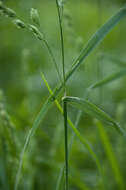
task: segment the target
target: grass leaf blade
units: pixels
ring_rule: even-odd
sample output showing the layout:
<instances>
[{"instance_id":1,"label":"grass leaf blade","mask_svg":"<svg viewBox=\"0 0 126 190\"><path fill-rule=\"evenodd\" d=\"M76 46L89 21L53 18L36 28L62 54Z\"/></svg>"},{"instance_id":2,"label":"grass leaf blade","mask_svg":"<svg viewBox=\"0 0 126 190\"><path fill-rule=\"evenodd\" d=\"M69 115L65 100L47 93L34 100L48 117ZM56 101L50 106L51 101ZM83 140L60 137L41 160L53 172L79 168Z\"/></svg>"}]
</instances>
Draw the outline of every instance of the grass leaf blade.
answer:
<instances>
[{"instance_id":1,"label":"grass leaf blade","mask_svg":"<svg viewBox=\"0 0 126 190\"><path fill-rule=\"evenodd\" d=\"M68 123L71 128L80 141L86 148L95 162L96 162L96 165L98 169L99 173L101 176L101 178L103 174L102 173L102 169L99 159L98 160L97 156L91 147L85 139L80 133L77 128L76 128L72 122L68 117L67 119ZM61 170L59 178L57 183L56 190L60 190L60 184L61 184L63 180L63 177L64 165L62 170ZM42 74L42 78L46 86L47 87L50 94L53 95L53 93L44 75L45 74ZM63 116L63 110L58 101L59 100L55 100L55 103L57 107ZM101 184L102 186L104 185L102 184ZM71 149L71 144L70 147ZM80 117L80 114L79 115Z\"/></svg>"},{"instance_id":2,"label":"grass leaf blade","mask_svg":"<svg viewBox=\"0 0 126 190\"><path fill-rule=\"evenodd\" d=\"M18 171L16 177L15 185L14 190L17 190L18 188L20 178L22 166L23 164L23 160L24 154L26 150L31 139L39 125L42 120L47 112L49 108L52 104L53 103L52 98L53 97L50 97L43 106L39 113L38 114L34 122L32 127L29 132L26 138L25 143L20 156Z\"/></svg>"},{"instance_id":3,"label":"grass leaf blade","mask_svg":"<svg viewBox=\"0 0 126 190\"><path fill-rule=\"evenodd\" d=\"M109 83L122 77L126 75L126 69L123 69L123 70L116 72L105 78L104 79L97 82L89 87L89 89L93 89L104 85Z\"/></svg>"},{"instance_id":4,"label":"grass leaf blade","mask_svg":"<svg viewBox=\"0 0 126 190\"><path fill-rule=\"evenodd\" d=\"M126 135L124 131L119 125L120 124L117 124L113 118L112 118L106 113L101 109L94 104L90 102L87 100L76 97L67 97L67 96L63 98L65 102L66 101L70 103L70 104L79 109L92 116L93 117L94 117L100 120L100 121L104 121L106 123L112 125L115 129L116 127L116 130L126 138Z\"/></svg>"},{"instance_id":5,"label":"grass leaf blade","mask_svg":"<svg viewBox=\"0 0 126 190\"><path fill-rule=\"evenodd\" d=\"M91 38L88 42L86 46L81 52L80 54L75 61L72 66L71 70L68 72L67 77L68 79L72 74L80 65L85 59L93 50L94 49L96 49L94 48L100 44L100 43L111 30L126 16L126 6L125 6L122 8L113 16L102 26L100 28Z\"/></svg>"}]
</instances>

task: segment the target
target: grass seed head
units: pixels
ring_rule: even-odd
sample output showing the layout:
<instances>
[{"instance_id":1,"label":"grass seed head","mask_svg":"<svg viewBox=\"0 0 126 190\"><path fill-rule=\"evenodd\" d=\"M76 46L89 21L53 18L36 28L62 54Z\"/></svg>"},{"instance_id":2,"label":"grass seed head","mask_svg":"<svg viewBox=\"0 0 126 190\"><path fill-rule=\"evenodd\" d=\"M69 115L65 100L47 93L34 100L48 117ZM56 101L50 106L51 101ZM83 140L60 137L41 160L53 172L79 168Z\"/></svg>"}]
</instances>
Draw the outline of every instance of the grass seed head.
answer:
<instances>
[{"instance_id":1,"label":"grass seed head","mask_svg":"<svg viewBox=\"0 0 126 190\"><path fill-rule=\"evenodd\" d=\"M39 40L43 40L44 38L42 34L37 27L33 25L29 25L29 29Z\"/></svg>"},{"instance_id":2,"label":"grass seed head","mask_svg":"<svg viewBox=\"0 0 126 190\"><path fill-rule=\"evenodd\" d=\"M8 17L15 18L16 16L15 10L14 12L12 9L6 7L6 5L5 7L1 1L0 2L0 10L4 15Z\"/></svg>"},{"instance_id":3,"label":"grass seed head","mask_svg":"<svg viewBox=\"0 0 126 190\"><path fill-rule=\"evenodd\" d=\"M22 29L26 28L26 26L24 22L19 19L16 19L13 21L14 23L18 28L22 28Z\"/></svg>"},{"instance_id":4,"label":"grass seed head","mask_svg":"<svg viewBox=\"0 0 126 190\"><path fill-rule=\"evenodd\" d=\"M33 22L35 24L40 27L40 20L39 15L37 9L31 8L31 12L30 13L31 19Z\"/></svg>"},{"instance_id":5,"label":"grass seed head","mask_svg":"<svg viewBox=\"0 0 126 190\"><path fill-rule=\"evenodd\" d=\"M16 16L16 14L12 9L8 8L5 7L4 11L5 15L7 15L9 17L15 18Z\"/></svg>"},{"instance_id":6,"label":"grass seed head","mask_svg":"<svg viewBox=\"0 0 126 190\"><path fill-rule=\"evenodd\" d=\"M4 8L3 7L3 4L1 0L0 2L0 9Z\"/></svg>"}]
</instances>

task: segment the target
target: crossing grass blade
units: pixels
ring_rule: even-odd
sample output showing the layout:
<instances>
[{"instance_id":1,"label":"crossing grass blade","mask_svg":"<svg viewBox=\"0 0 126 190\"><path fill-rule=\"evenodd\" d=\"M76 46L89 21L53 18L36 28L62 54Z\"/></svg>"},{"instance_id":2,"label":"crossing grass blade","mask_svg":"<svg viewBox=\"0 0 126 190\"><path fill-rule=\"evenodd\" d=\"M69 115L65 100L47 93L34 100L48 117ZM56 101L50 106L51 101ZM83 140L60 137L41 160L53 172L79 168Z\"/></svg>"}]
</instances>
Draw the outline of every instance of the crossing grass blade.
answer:
<instances>
[{"instance_id":1,"label":"crossing grass blade","mask_svg":"<svg viewBox=\"0 0 126 190\"><path fill-rule=\"evenodd\" d=\"M68 81L68 80L72 75L85 59L85 58L89 56L89 55L101 41L103 41L104 38L114 27L115 26L126 16L126 6L124 6L101 27L92 37L87 44L73 64L71 69L68 72L66 76L66 81ZM17 175L16 180L15 190L19 189L18 188L19 180L20 177L23 160L24 154L31 138L32 137L39 126L39 124L43 121L44 117L48 111L53 102L60 92L64 86L63 82L62 84L57 87L54 91L53 95L50 96L47 100L42 107L35 120L33 123L32 127L26 139L26 141L22 151L21 157L20 161Z\"/></svg>"},{"instance_id":2,"label":"crossing grass blade","mask_svg":"<svg viewBox=\"0 0 126 190\"><path fill-rule=\"evenodd\" d=\"M48 98L46 102L42 107L42 108L36 118L31 129L30 129L28 134L26 138L24 146L21 152L19 164L18 171L16 177L15 185L14 190L17 190L18 188L20 178L21 172L22 167L23 163L24 154L27 148L29 143L30 143L30 141L36 130L40 124L40 123L44 118L45 114L46 114L50 107L53 103L53 98L52 96Z\"/></svg>"},{"instance_id":3,"label":"crossing grass blade","mask_svg":"<svg viewBox=\"0 0 126 190\"><path fill-rule=\"evenodd\" d=\"M124 180L120 171L119 165L115 155L112 149L112 147L109 140L108 136L102 124L102 123L97 120L95 122L97 127L98 127L99 134L101 138L101 140L103 144L106 154L110 163L110 165L112 169L114 175L118 185L118 187L120 190L124 190L125 189L124 186Z\"/></svg>"},{"instance_id":4,"label":"crossing grass blade","mask_svg":"<svg viewBox=\"0 0 126 190\"><path fill-rule=\"evenodd\" d=\"M72 66L72 67L68 73L66 78L69 78L72 74L81 64L93 50L94 48L100 44L100 43L105 37L114 27L115 26L126 16L126 4L124 7L119 10L121 11L119 11L113 16L101 27L100 28L91 38L84 49L82 50L80 54L74 62Z\"/></svg>"},{"instance_id":5,"label":"crossing grass blade","mask_svg":"<svg viewBox=\"0 0 126 190\"><path fill-rule=\"evenodd\" d=\"M69 118L67 118L67 121L69 125L73 131L80 141L86 148L95 162L96 162L96 165L99 171L99 173L101 176L101 178L103 174L102 173L102 169L99 159L98 159L96 154L95 153L92 149L91 147L85 139L85 138L81 136L80 132L78 130ZM60 186L62 183L63 179L64 165L61 171L57 184L57 186L56 190L60 190ZM44 82L50 94L53 95L53 92L50 87L43 73L42 75L41 75ZM63 110L61 106L58 101L58 100L55 99L55 103L57 107L63 116ZM70 146L69 150L70 152L71 144ZM77 119L78 121L78 116Z\"/></svg>"},{"instance_id":6,"label":"crossing grass blade","mask_svg":"<svg viewBox=\"0 0 126 190\"><path fill-rule=\"evenodd\" d=\"M121 134L126 138L126 136L125 131L121 128L117 122L101 109L94 104L90 102L87 100L76 97L67 97L67 96L63 98L64 100L65 101L69 103L73 106L81 110L95 118L99 119L99 120L104 122L112 126Z\"/></svg>"}]
</instances>

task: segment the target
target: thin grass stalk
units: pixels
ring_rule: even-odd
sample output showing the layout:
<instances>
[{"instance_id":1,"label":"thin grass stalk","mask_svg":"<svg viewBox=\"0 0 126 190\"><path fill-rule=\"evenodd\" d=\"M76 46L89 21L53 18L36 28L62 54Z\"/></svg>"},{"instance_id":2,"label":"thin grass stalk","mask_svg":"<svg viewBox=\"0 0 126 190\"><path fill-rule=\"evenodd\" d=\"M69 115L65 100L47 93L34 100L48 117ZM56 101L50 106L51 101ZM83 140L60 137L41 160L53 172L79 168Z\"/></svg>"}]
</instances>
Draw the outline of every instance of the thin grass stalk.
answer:
<instances>
[{"instance_id":1,"label":"thin grass stalk","mask_svg":"<svg viewBox=\"0 0 126 190\"><path fill-rule=\"evenodd\" d=\"M56 0L56 4L58 13L58 17L59 21L60 31L61 45L62 59L62 64L63 74L64 88L64 92L65 94L63 95L66 95L66 87L65 72L65 63L64 48L64 41L63 34L62 19L62 15L61 14L59 5L58 0ZM63 12L63 7L62 10Z\"/></svg>"},{"instance_id":2,"label":"thin grass stalk","mask_svg":"<svg viewBox=\"0 0 126 190\"><path fill-rule=\"evenodd\" d=\"M101 175L102 181L101 179L102 183L101 185L102 189L104 189L103 176L102 168L99 160L97 157L97 156L94 151L93 151L91 146L89 144L84 138L85 137L82 137L80 133L77 129L77 128L68 117L67 120L69 125L72 129L75 135L77 136L80 141L86 148L95 162L99 172L100 177ZM60 174L57 182L56 189L56 190L60 190L60 185L62 181L64 175L63 174L65 167L65 165L64 165L60 172ZM45 77L42 73L42 78L46 86L47 87L50 94L53 95L53 93L46 79L45 78ZM58 101L59 100L54 99L56 100L54 100L57 107L63 116L63 110ZM75 124L78 125L81 115L81 111L79 111L76 122ZM73 138L72 140L72 137L69 145L69 151L71 150Z\"/></svg>"},{"instance_id":3,"label":"thin grass stalk","mask_svg":"<svg viewBox=\"0 0 126 190\"><path fill-rule=\"evenodd\" d=\"M62 83L62 80L59 70L56 60L54 56L51 48L47 40L47 39L42 40L44 41L45 45L47 48L50 55L50 57L51 57L57 72L60 82Z\"/></svg>"},{"instance_id":4,"label":"thin grass stalk","mask_svg":"<svg viewBox=\"0 0 126 190\"><path fill-rule=\"evenodd\" d=\"M68 185L69 187L68 182L68 171L69 173L68 166L69 168L68 163L68 133L67 118L67 102L63 101L63 106L64 122L64 127L65 143L65 189L67 190L69 189ZM66 94L66 86L65 71L65 65L64 50L64 44L63 31L62 22L63 8L62 6L60 11L60 7L58 3L58 0L56 0L56 4L58 13L59 24L60 28L60 32L61 44L62 60L62 66L63 74L64 90L64 97Z\"/></svg>"},{"instance_id":5,"label":"thin grass stalk","mask_svg":"<svg viewBox=\"0 0 126 190\"><path fill-rule=\"evenodd\" d=\"M63 105L64 115L64 130L65 134L64 132L65 136L65 189L68 190L69 189L68 184L68 172L69 174L68 165L68 133L67 118L67 102L63 101Z\"/></svg>"},{"instance_id":6,"label":"thin grass stalk","mask_svg":"<svg viewBox=\"0 0 126 190\"><path fill-rule=\"evenodd\" d=\"M38 40L42 46L43 48L43 43L44 43L47 49L50 56L50 58L51 58L57 72L57 74L61 83L62 83L62 78L61 78L59 69L54 55L51 47L49 44L48 40L46 39L44 34L40 31L39 30L37 27L38 33L39 34L43 37L42 38L38 36L40 35L35 35L37 34L33 32L35 31L30 29L31 25L26 25L26 27L29 31L33 33L33 34Z\"/></svg>"}]
</instances>

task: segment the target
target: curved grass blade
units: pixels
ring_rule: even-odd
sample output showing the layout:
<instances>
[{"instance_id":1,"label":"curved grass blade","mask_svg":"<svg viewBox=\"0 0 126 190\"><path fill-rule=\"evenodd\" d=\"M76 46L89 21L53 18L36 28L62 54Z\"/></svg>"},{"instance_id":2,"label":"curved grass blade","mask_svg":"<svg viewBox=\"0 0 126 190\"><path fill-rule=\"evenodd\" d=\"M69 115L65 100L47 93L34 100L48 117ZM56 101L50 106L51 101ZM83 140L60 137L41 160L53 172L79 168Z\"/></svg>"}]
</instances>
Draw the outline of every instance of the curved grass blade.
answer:
<instances>
[{"instance_id":1,"label":"curved grass blade","mask_svg":"<svg viewBox=\"0 0 126 190\"><path fill-rule=\"evenodd\" d=\"M80 132L78 130L69 118L67 118L67 121L69 125L82 144L84 145L90 154L93 159L96 163L96 165L99 171L99 173L102 177L103 173L102 175L102 169L99 159L98 159L96 154L95 153L92 149L91 147L85 139L85 138L81 136ZM59 178L57 183L57 187L56 190L59 190L60 188L60 184L62 183L63 179L64 165L63 168L61 170ZM44 74L41 75L44 82L46 86L47 87L50 94L53 95L53 93L46 79L45 78ZM57 107L63 116L63 110L58 101L59 100L55 100L55 103ZM77 123L80 116L80 113L77 118ZM71 143L70 146L69 151L71 147Z\"/></svg>"},{"instance_id":2,"label":"curved grass blade","mask_svg":"<svg viewBox=\"0 0 126 190\"><path fill-rule=\"evenodd\" d=\"M114 55L111 55L107 53L102 53L98 56L102 56L102 58L104 58L105 60L105 58L111 61L117 65L120 65L118 66L122 67L126 68L126 61L121 59Z\"/></svg>"},{"instance_id":3,"label":"curved grass blade","mask_svg":"<svg viewBox=\"0 0 126 190\"><path fill-rule=\"evenodd\" d=\"M18 188L20 178L21 172L22 167L23 163L24 154L27 148L29 143L30 143L30 141L36 130L40 124L40 123L44 118L45 114L46 114L50 107L53 103L54 99L53 101L53 96L52 96L48 98L46 102L42 107L42 108L38 114L35 120L31 129L30 129L25 141L25 143L21 153L20 158L18 170L16 177L15 185L14 190L17 190Z\"/></svg>"},{"instance_id":4,"label":"curved grass blade","mask_svg":"<svg viewBox=\"0 0 126 190\"><path fill-rule=\"evenodd\" d=\"M87 100L76 97L66 97L62 98L65 99L63 100L69 103L73 106L81 110L95 118L99 119L99 120L111 125L112 126L121 134L126 138L126 135L124 130L120 127L118 123L116 123L114 119L113 119L106 113L101 109L94 104L90 102Z\"/></svg>"},{"instance_id":5,"label":"curved grass blade","mask_svg":"<svg viewBox=\"0 0 126 190\"><path fill-rule=\"evenodd\" d=\"M126 69L124 69L120 71L114 73L99 81L93 84L87 88L85 94L85 98L88 98L90 94L91 90L95 89L102 86L107 84L115 80L119 80L118 79L125 76L126 74Z\"/></svg>"},{"instance_id":6,"label":"curved grass blade","mask_svg":"<svg viewBox=\"0 0 126 190\"><path fill-rule=\"evenodd\" d=\"M101 122L97 121L95 121L96 125L98 128L101 139L102 142L107 156L110 163L110 165L112 168L112 170L118 185L118 187L120 190L124 190L125 189L124 185L124 183L125 185L124 180L121 173L118 162L114 153L111 146L108 136Z\"/></svg>"},{"instance_id":7,"label":"curved grass blade","mask_svg":"<svg viewBox=\"0 0 126 190\"><path fill-rule=\"evenodd\" d=\"M114 27L116 25L126 16L126 6L125 6L121 9L102 26L92 37L89 41L87 45L76 60L75 61L72 67L73 68L69 70L66 77L66 81L68 80L84 60L95 48ZM55 89L53 95L50 96L42 107L40 111L37 116L37 117L32 126L32 128L29 133L26 140L21 156L18 172L17 177L15 190L17 190L19 182L19 179L21 171L24 154L24 153L31 138L36 130L39 126L43 119L53 102L60 92L64 86L63 82L62 84Z\"/></svg>"},{"instance_id":8,"label":"curved grass blade","mask_svg":"<svg viewBox=\"0 0 126 190\"><path fill-rule=\"evenodd\" d=\"M109 76L105 78L104 79L97 82L89 87L89 89L92 89L97 88L101 86L105 85L109 83L122 77L126 75L126 69L123 69L123 70L116 72Z\"/></svg>"},{"instance_id":9,"label":"curved grass blade","mask_svg":"<svg viewBox=\"0 0 126 190\"><path fill-rule=\"evenodd\" d=\"M118 65L126 68L126 61L120 59L116 57L111 55L110 57L110 54L108 58L114 63L118 64Z\"/></svg>"}]
</instances>

